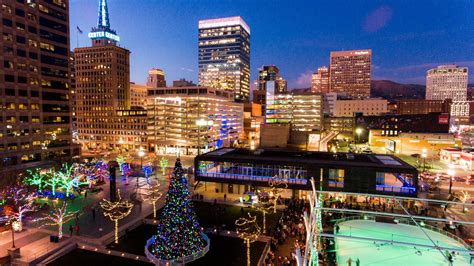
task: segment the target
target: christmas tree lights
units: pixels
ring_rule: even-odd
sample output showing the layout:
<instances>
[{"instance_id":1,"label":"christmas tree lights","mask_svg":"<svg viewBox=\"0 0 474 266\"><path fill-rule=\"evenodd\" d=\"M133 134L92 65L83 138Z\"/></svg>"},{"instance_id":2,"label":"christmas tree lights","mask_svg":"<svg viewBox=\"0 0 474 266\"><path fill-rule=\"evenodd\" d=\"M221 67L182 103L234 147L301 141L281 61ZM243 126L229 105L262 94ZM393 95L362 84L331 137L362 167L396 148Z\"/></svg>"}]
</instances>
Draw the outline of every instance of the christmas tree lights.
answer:
<instances>
[{"instance_id":1,"label":"christmas tree lights","mask_svg":"<svg viewBox=\"0 0 474 266\"><path fill-rule=\"evenodd\" d=\"M208 251L209 245L208 238L203 232L197 220L194 210L183 169L179 157L176 161L166 198L166 202L160 217L156 235L152 237L151 244L145 247L148 258L157 265L166 262L189 262L202 256Z\"/></svg>"},{"instance_id":2,"label":"christmas tree lights","mask_svg":"<svg viewBox=\"0 0 474 266\"><path fill-rule=\"evenodd\" d=\"M117 192L118 196L117 201L113 202L103 199L100 203L100 205L103 210L104 216L108 217L112 221L115 223L115 243L118 244L118 224L120 220L124 218L130 214L134 204L127 200L121 198L120 191L119 189Z\"/></svg>"}]
</instances>

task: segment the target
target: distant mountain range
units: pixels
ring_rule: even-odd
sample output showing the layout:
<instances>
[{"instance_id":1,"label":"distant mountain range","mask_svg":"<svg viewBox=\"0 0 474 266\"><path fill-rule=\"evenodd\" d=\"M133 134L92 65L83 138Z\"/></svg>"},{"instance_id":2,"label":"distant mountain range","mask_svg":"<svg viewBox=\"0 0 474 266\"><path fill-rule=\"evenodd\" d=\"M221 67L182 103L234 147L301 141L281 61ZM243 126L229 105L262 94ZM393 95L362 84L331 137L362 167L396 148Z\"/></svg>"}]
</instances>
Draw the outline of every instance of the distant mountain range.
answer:
<instances>
[{"instance_id":1,"label":"distant mountain range","mask_svg":"<svg viewBox=\"0 0 474 266\"><path fill-rule=\"evenodd\" d=\"M388 80L371 80L371 97L382 98L389 100L410 99L424 99L426 89L425 85L413 84L403 84ZM472 99L474 92L474 84L468 84L468 99ZM292 92L306 92L310 91L310 88L301 88L297 89L293 89Z\"/></svg>"},{"instance_id":2,"label":"distant mountain range","mask_svg":"<svg viewBox=\"0 0 474 266\"><path fill-rule=\"evenodd\" d=\"M424 99L425 95L425 90L426 90L424 85L412 84L402 84L398 83L388 80L371 80L371 97L380 97L388 100L405 99Z\"/></svg>"}]
</instances>

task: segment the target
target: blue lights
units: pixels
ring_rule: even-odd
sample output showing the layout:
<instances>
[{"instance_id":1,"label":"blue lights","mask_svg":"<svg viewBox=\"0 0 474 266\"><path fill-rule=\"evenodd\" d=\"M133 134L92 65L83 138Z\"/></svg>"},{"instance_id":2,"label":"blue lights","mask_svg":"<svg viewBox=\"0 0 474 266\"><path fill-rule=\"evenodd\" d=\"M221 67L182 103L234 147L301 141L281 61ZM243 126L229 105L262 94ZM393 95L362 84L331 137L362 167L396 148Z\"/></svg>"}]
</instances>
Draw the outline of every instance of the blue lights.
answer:
<instances>
[{"instance_id":1,"label":"blue lights","mask_svg":"<svg viewBox=\"0 0 474 266\"><path fill-rule=\"evenodd\" d=\"M88 33L88 37L93 40L98 39L104 39L111 40L117 42L121 41L119 36L118 36L114 30L110 29L109 15L108 12L107 1L105 0L99 0L98 19L98 23L97 27L92 29L92 32Z\"/></svg>"}]
</instances>

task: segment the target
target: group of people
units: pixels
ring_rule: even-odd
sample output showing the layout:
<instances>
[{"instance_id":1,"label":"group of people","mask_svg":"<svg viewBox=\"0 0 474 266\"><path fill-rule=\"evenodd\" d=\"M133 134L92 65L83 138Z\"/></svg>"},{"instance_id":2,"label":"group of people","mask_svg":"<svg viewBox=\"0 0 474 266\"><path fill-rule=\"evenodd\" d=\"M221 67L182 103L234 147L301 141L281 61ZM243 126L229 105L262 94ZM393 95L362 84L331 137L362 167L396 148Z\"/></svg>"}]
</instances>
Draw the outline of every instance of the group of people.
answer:
<instances>
[{"instance_id":1,"label":"group of people","mask_svg":"<svg viewBox=\"0 0 474 266\"><path fill-rule=\"evenodd\" d=\"M304 210L309 211L309 204L307 201L296 199L286 200L287 208L283 211L282 217L276 227L271 233L272 238L271 243L271 249L266 259L266 265L270 266L291 265L295 265L295 259L292 255L294 252L295 246L287 256L277 256L276 253L279 247L291 238L296 240L299 244L299 246L304 253L305 233L305 229L303 219Z\"/></svg>"}]
</instances>

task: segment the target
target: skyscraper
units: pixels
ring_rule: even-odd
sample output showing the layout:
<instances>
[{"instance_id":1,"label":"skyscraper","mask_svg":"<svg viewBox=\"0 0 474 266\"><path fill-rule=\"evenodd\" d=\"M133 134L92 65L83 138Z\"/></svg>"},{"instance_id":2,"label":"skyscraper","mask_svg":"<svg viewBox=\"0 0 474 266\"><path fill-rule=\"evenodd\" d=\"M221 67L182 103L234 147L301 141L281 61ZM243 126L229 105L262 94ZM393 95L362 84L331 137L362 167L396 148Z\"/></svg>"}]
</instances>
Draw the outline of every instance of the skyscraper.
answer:
<instances>
[{"instance_id":1,"label":"skyscraper","mask_svg":"<svg viewBox=\"0 0 474 266\"><path fill-rule=\"evenodd\" d=\"M76 73L77 113L78 139L85 150L92 149L104 150L119 149L136 149L146 146L146 110L140 110L130 111L130 66L129 59L130 51L118 46L117 43L120 39L116 32L110 28L109 17L106 0L101 0L99 3L98 24L89 35L92 41L92 47L75 48Z\"/></svg>"},{"instance_id":2,"label":"skyscraper","mask_svg":"<svg viewBox=\"0 0 474 266\"><path fill-rule=\"evenodd\" d=\"M166 87L166 85L165 74L163 70L155 68L151 68L153 69L149 70L147 80L146 86L150 88L153 88Z\"/></svg>"},{"instance_id":3,"label":"skyscraper","mask_svg":"<svg viewBox=\"0 0 474 266\"><path fill-rule=\"evenodd\" d=\"M468 71L468 67L459 67L455 65L442 65L435 68L427 71L426 82L426 100L440 100L451 99L454 101L467 101L467 91Z\"/></svg>"},{"instance_id":4,"label":"skyscraper","mask_svg":"<svg viewBox=\"0 0 474 266\"><path fill-rule=\"evenodd\" d=\"M345 94L350 97L362 99L370 97L371 73L372 49L366 50L339 51L330 53L330 91L340 94Z\"/></svg>"},{"instance_id":5,"label":"skyscraper","mask_svg":"<svg viewBox=\"0 0 474 266\"><path fill-rule=\"evenodd\" d=\"M71 104L69 55L70 51L69 34L69 4L68 0L56 1L39 0L37 1L2 1L0 10L2 19L0 30L3 37L0 42L1 57L4 65L0 72L0 175L4 178L15 175L17 171L21 171L27 168L36 167L56 161L66 160L72 156L79 154L79 149L72 144L71 135Z\"/></svg>"},{"instance_id":6,"label":"skyscraper","mask_svg":"<svg viewBox=\"0 0 474 266\"><path fill-rule=\"evenodd\" d=\"M250 69L250 28L241 17L228 17L222 18L203 20L199 20L199 85L211 87L224 91L233 92L235 101L241 102L245 102L249 100Z\"/></svg>"},{"instance_id":7,"label":"skyscraper","mask_svg":"<svg viewBox=\"0 0 474 266\"><path fill-rule=\"evenodd\" d=\"M253 92L253 102L256 103L261 104L262 108L262 114L265 114L265 107L266 103L267 95L283 94L287 92L287 82L281 77L280 72L277 66L273 65L267 65L262 67L259 71L258 80L254 83L256 83L256 88Z\"/></svg>"},{"instance_id":8,"label":"skyscraper","mask_svg":"<svg viewBox=\"0 0 474 266\"><path fill-rule=\"evenodd\" d=\"M328 67L324 66L318 68L317 72L313 73L312 76L311 90L312 92L323 93L329 93L329 71Z\"/></svg>"}]
</instances>

